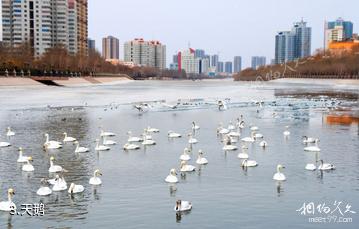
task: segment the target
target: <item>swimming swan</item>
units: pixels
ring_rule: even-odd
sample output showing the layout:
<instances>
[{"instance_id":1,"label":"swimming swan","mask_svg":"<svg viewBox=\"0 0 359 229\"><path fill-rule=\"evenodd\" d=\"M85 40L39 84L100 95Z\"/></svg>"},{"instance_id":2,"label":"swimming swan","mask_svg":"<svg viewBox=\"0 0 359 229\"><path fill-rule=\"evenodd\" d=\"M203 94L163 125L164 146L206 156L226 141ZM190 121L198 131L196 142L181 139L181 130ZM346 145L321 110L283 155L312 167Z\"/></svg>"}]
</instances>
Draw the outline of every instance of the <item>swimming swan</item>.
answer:
<instances>
[{"instance_id":1,"label":"swimming swan","mask_svg":"<svg viewBox=\"0 0 359 229\"><path fill-rule=\"evenodd\" d=\"M46 140L44 144L44 148L47 149L57 149L62 148L62 143L57 141L50 141L49 138L49 134L45 133L47 134L45 134Z\"/></svg>"},{"instance_id":2,"label":"swimming swan","mask_svg":"<svg viewBox=\"0 0 359 229\"><path fill-rule=\"evenodd\" d=\"M56 175L55 182L52 188L52 191L56 191L55 192L67 190L67 184L64 178L64 177L59 178L61 177L58 175Z\"/></svg>"},{"instance_id":3,"label":"swimming swan","mask_svg":"<svg viewBox=\"0 0 359 229\"><path fill-rule=\"evenodd\" d=\"M323 160L320 160L321 164L318 166L318 170L334 170L336 167L333 165L328 163L324 163Z\"/></svg>"},{"instance_id":4,"label":"swimming swan","mask_svg":"<svg viewBox=\"0 0 359 229\"><path fill-rule=\"evenodd\" d=\"M77 141L75 141L76 146L75 153L84 153L89 152L89 148L84 147L80 147L79 142Z\"/></svg>"},{"instance_id":5,"label":"swimming swan","mask_svg":"<svg viewBox=\"0 0 359 229\"><path fill-rule=\"evenodd\" d=\"M102 183L101 179L97 176L102 176L102 172L101 174L100 169L99 171L98 169L94 171L94 176L90 178L89 183L89 184L94 185L101 185Z\"/></svg>"},{"instance_id":6,"label":"swimming swan","mask_svg":"<svg viewBox=\"0 0 359 229\"><path fill-rule=\"evenodd\" d=\"M283 133L284 136L287 137L290 135L289 126L286 126L286 129Z\"/></svg>"},{"instance_id":7,"label":"swimming swan","mask_svg":"<svg viewBox=\"0 0 359 229\"><path fill-rule=\"evenodd\" d=\"M252 160L244 159L241 164L242 167L254 167L258 166L258 163L256 161Z\"/></svg>"},{"instance_id":8,"label":"swimming swan","mask_svg":"<svg viewBox=\"0 0 359 229\"><path fill-rule=\"evenodd\" d=\"M9 190L8 188L8 201L4 201L0 202L0 211L5 211L10 212L8 211L16 210L16 205L12 202L12 198L15 193L14 189L10 188Z\"/></svg>"},{"instance_id":9,"label":"swimming swan","mask_svg":"<svg viewBox=\"0 0 359 229\"><path fill-rule=\"evenodd\" d=\"M319 152L321 151L319 147L318 146L319 139L316 139L315 141L315 145L313 146L309 146L304 148L304 151Z\"/></svg>"},{"instance_id":10,"label":"swimming swan","mask_svg":"<svg viewBox=\"0 0 359 229\"><path fill-rule=\"evenodd\" d=\"M106 151L110 150L110 147L102 145L100 145L100 143L99 139L96 139L96 144L95 151Z\"/></svg>"},{"instance_id":11,"label":"swimming swan","mask_svg":"<svg viewBox=\"0 0 359 229\"><path fill-rule=\"evenodd\" d=\"M181 161L180 167L180 171L183 172L190 172L195 171L196 168L194 167L196 166L188 165L186 161Z\"/></svg>"},{"instance_id":12,"label":"swimming swan","mask_svg":"<svg viewBox=\"0 0 359 229\"><path fill-rule=\"evenodd\" d=\"M33 172L35 170L34 167L30 162L31 161L33 161L32 157L28 157L27 162L27 163L22 166L22 171L29 172Z\"/></svg>"},{"instance_id":13,"label":"swimming swan","mask_svg":"<svg viewBox=\"0 0 359 229\"><path fill-rule=\"evenodd\" d=\"M277 173L274 174L273 179L279 181L285 181L286 179L285 175L282 173L281 172L282 169L285 168L285 167L279 164L278 166L277 164Z\"/></svg>"},{"instance_id":14,"label":"swimming swan","mask_svg":"<svg viewBox=\"0 0 359 229\"><path fill-rule=\"evenodd\" d=\"M44 178L41 180L41 184L42 184L40 188L38 189L36 193L38 194L36 195L43 196L47 196L51 194L52 194L52 190L47 186L48 184L48 183Z\"/></svg>"},{"instance_id":15,"label":"swimming swan","mask_svg":"<svg viewBox=\"0 0 359 229\"><path fill-rule=\"evenodd\" d=\"M62 167L58 165L54 165L55 158L53 156L51 157L50 158L50 166L48 171L51 173L63 172L61 171L63 171L63 168Z\"/></svg>"},{"instance_id":16,"label":"swimming swan","mask_svg":"<svg viewBox=\"0 0 359 229\"><path fill-rule=\"evenodd\" d=\"M132 132L130 131L127 132L128 138L128 142L131 142L129 143L134 142L142 142L143 140L143 138L138 137L134 137L130 136L132 135Z\"/></svg>"},{"instance_id":17,"label":"swimming swan","mask_svg":"<svg viewBox=\"0 0 359 229\"><path fill-rule=\"evenodd\" d=\"M75 183L71 183L69 190L68 188L68 193L72 194L81 193L84 191L84 187L81 185L76 185Z\"/></svg>"},{"instance_id":18,"label":"swimming swan","mask_svg":"<svg viewBox=\"0 0 359 229\"><path fill-rule=\"evenodd\" d=\"M203 156L203 152L204 151L200 150L198 152L198 157L196 161L197 164L203 165L208 164L208 160L204 157Z\"/></svg>"},{"instance_id":19,"label":"swimming swan","mask_svg":"<svg viewBox=\"0 0 359 229\"><path fill-rule=\"evenodd\" d=\"M170 183L177 183L178 181L178 179L176 175L177 175L176 168L175 170L174 168L170 170L170 174L165 178L165 182Z\"/></svg>"},{"instance_id":20,"label":"swimming swan","mask_svg":"<svg viewBox=\"0 0 359 229\"><path fill-rule=\"evenodd\" d=\"M64 137L63 142L72 142L76 141L76 138L71 137L67 136L67 133L65 132L63 133Z\"/></svg>"},{"instance_id":21,"label":"swimming swan","mask_svg":"<svg viewBox=\"0 0 359 229\"><path fill-rule=\"evenodd\" d=\"M19 150L19 156L17 160L18 163L26 163L28 160L28 156L23 156L23 148L21 147L20 146L18 152Z\"/></svg>"},{"instance_id":22,"label":"swimming swan","mask_svg":"<svg viewBox=\"0 0 359 229\"><path fill-rule=\"evenodd\" d=\"M168 131L168 138L180 138L181 136L181 134L173 132L174 131Z\"/></svg>"},{"instance_id":23,"label":"swimming swan","mask_svg":"<svg viewBox=\"0 0 359 229\"><path fill-rule=\"evenodd\" d=\"M191 133L187 135L189 136L189 138L188 143L191 144L197 144L198 142L198 141L195 137L194 139L192 133Z\"/></svg>"},{"instance_id":24,"label":"swimming swan","mask_svg":"<svg viewBox=\"0 0 359 229\"><path fill-rule=\"evenodd\" d=\"M105 137L103 137L103 145L113 145L117 144L116 141L111 140L107 140L107 138Z\"/></svg>"},{"instance_id":25,"label":"swimming swan","mask_svg":"<svg viewBox=\"0 0 359 229\"><path fill-rule=\"evenodd\" d=\"M191 158L188 153L189 152L188 148L185 148L183 153L180 157L179 159L183 161L187 161L191 160Z\"/></svg>"},{"instance_id":26,"label":"swimming swan","mask_svg":"<svg viewBox=\"0 0 359 229\"><path fill-rule=\"evenodd\" d=\"M10 126L9 128L8 126L6 136L11 137L11 136L15 136L15 132L11 130Z\"/></svg>"},{"instance_id":27,"label":"swimming swan","mask_svg":"<svg viewBox=\"0 0 359 229\"><path fill-rule=\"evenodd\" d=\"M187 201L178 200L177 199L176 204L174 208L174 211L179 212L190 211L192 209L192 205L191 202Z\"/></svg>"}]
</instances>

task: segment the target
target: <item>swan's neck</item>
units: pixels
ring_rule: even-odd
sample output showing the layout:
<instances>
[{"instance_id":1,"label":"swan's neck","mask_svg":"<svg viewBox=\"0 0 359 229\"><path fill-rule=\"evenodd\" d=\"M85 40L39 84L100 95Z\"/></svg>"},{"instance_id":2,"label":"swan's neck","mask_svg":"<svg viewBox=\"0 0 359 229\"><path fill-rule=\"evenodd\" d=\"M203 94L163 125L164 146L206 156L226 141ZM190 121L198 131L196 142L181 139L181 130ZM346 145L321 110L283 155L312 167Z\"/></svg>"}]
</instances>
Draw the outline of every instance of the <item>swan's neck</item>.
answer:
<instances>
[{"instance_id":1,"label":"swan's neck","mask_svg":"<svg viewBox=\"0 0 359 229\"><path fill-rule=\"evenodd\" d=\"M49 141L49 135L46 135L46 143L50 142Z\"/></svg>"},{"instance_id":2,"label":"swan's neck","mask_svg":"<svg viewBox=\"0 0 359 229\"><path fill-rule=\"evenodd\" d=\"M31 165L29 160L27 160L27 165Z\"/></svg>"},{"instance_id":3,"label":"swan's neck","mask_svg":"<svg viewBox=\"0 0 359 229\"><path fill-rule=\"evenodd\" d=\"M8 194L8 200L11 204L12 200L12 196L9 192Z\"/></svg>"},{"instance_id":4,"label":"swan's neck","mask_svg":"<svg viewBox=\"0 0 359 229\"><path fill-rule=\"evenodd\" d=\"M281 173L281 170L278 166L277 171L277 173Z\"/></svg>"},{"instance_id":5,"label":"swan's neck","mask_svg":"<svg viewBox=\"0 0 359 229\"><path fill-rule=\"evenodd\" d=\"M94 178L97 178L97 174L98 173L94 172Z\"/></svg>"},{"instance_id":6,"label":"swan's neck","mask_svg":"<svg viewBox=\"0 0 359 229\"><path fill-rule=\"evenodd\" d=\"M99 146L99 140L96 144L96 148L100 147Z\"/></svg>"},{"instance_id":7,"label":"swan's neck","mask_svg":"<svg viewBox=\"0 0 359 229\"><path fill-rule=\"evenodd\" d=\"M52 159L50 162L50 166L52 167L54 165Z\"/></svg>"},{"instance_id":8,"label":"swan's neck","mask_svg":"<svg viewBox=\"0 0 359 229\"><path fill-rule=\"evenodd\" d=\"M67 133L64 133L64 138L67 138Z\"/></svg>"},{"instance_id":9,"label":"swan's neck","mask_svg":"<svg viewBox=\"0 0 359 229\"><path fill-rule=\"evenodd\" d=\"M23 153L21 149L19 152L19 157L23 157Z\"/></svg>"},{"instance_id":10,"label":"swan's neck","mask_svg":"<svg viewBox=\"0 0 359 229\"><path fill-rule=\"evenodd\" d=\"M77 143L76 146L76 150L79 150L79 143Z\"/></svg>"}]
</instances>

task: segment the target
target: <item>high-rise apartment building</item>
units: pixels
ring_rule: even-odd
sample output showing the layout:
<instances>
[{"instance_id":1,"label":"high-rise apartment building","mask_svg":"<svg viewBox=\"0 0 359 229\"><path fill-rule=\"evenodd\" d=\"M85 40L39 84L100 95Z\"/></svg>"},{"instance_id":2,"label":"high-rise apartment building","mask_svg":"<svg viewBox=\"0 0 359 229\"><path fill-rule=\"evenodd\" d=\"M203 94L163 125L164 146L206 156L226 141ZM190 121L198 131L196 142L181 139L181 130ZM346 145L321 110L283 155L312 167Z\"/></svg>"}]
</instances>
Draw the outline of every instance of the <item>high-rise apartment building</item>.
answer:
<instances>
[{"instance_id":1,"label":"high-rise apartment building","mask_svg":"<svg viewBox=\"0 0 359 229\"><path fill-rule=\"evenodd\" d=\"M195 52L195 57L198 58L204 58L205 56L205 51L201 49L196 49Z\"/></svg>"},{"instance_id":2,"label":"high-rise apartment building","mask_svg":"<svg viewBox=\"0 0 359 229\"><path fill-rule=\"evenodd\" d=\"M96 50L96 41L92 39L89 38L88 41L88 50Z\"/></svg>"},{"instance_id":3,"label":"high-rise apartment building","mask_svg":"<svg viewBox=\"0 0 359 229\"><path fill-rule=\"evenodd\" d=\"M236 73L240 72L242 68L242 60L241 56L235 56L234 59L233 64L233 68L234 68L233 72Z\"/></svg>"},{"instance_id":4,"label":"high-rise apartment building","mask_svg":"<svg viewBox=\"0 0 359 229\"><path fill-rule=\"evenodd\" d=\"M233 70L233 66L232 62L228 61L226 62L225 63L225 67L224 65L225 69L225 73L232 74Z\"/></svg>"},{"instance_id":5,"label":"high-rise apartment building","mask_svg":"<svg viewBox=\"0 0 359 229\"><path fill-rule=\"evenodd\" d=\"M46 0L41 1L37 0L2 0L2 21L3 43L8 45L15 46L25 43L29 43L33 49L36 56L42 55L47 49L58 45L62 45L68 49L69 53L74 54L78 53L83 54L87 54L87 0Z\"/></svg>"},{"instance_id":6,"label":"high-rise apartment building","mask_svg":"<svg viewBox=\"0 0 359 229\"><path fill-rule=\"evenodd\" d=\"M114 59L118 60L119 58L119 39L116 39L118 38L111 36L109 36L102 39L102 54L103 58L108 59Z\"/></svg>"},{"instance_id":7,"label":"high-rise apartment building","mask_svg":"<svg viewBox=\"0 0 359 229\"><path fill-rule=\"evenodd\" d=\"M216 69L218 73L223 73L224 71L224 63L219 61L217 64L217 65Z\"/></svg>"},{"instance_id":8,"label":"high-rise apartment building","mask_svg":"<svg viewBox=\"0 0 359 229\"><path fill-rule=\"evenodd\" d=\"M294 24L294 25L291 31L283 31L278 33L275 38L275 63L280 64L297 59L306 57L311 55L311 28L306 26L306 22L302 21Z\"/></svg>"},{"instance_id":9,"label":"high-rise apartment building","mask_svg":"<svg viewBox=\"0 0 359 229\"><path fill-rule=\"evenodd\" d=\"M211 66L213 67L217 67L217 66L219 59L219 55L212 55L211 60Z\"/></svg>"},{"instance_id":10,"label":"high-rise apartment building","mask_svg":"<svg viewBox=\"0 0 359 229\"><path fill-rule=\"evenodd\" d=\"M328 49L331 42L339 42L351 40L353 37L353 23L350 21L345 21L341 18L339 18L335 21L325 22L325 29L324 27L325 33L325 49Z\"/></svg>"},{"instance_id":11,"label":"high-rise apartment building","mask_svg":"<svg viewBox=\"0 0 359 229\"><path fill-rule=\"evenodd\" d=\"M166 69L166 46L162 44L158 41L146 41L141 38L140 39L136 39L129 41L124 44L124 60L128 62L132 62L137 65L143 66L154 67L161 69Z\"/></svg>"},{"instance_id":12,"label":"high-rise apartment building","mask_svg":"<svg viewBox=\"0 0 359 229\"><path fill-rule=\"evenodd\" d=\"M257 69L261 66L265 66L266 64L266 57L262 56L253 56L251 59L251 68L253 69Z\"/></svg>"}]
</instances>

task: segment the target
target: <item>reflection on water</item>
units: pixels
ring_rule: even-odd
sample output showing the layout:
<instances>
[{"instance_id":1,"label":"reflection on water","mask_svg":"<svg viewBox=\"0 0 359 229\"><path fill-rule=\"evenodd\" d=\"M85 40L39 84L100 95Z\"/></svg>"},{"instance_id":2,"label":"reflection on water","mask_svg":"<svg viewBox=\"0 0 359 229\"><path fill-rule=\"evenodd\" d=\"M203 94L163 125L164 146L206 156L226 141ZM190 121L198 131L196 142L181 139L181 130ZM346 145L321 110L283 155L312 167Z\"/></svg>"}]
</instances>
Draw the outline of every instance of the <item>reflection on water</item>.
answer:
<instances>
[{"instance_id":1,"label":"reflection on water","mask_svg":"<svg viewBox=\"0 0 359 229\"><path fill-rule=\"evenodd\" d=\"M203 228L236 228L240 225L245 228L276 228L279 222L301 228L315 228L315 224L309 224L295 212L303 202L344 200L359 209L359 188L358 125L327 125L322 116L334 106L346 106L354 108L356 103L351 97L323 94L326 99L320 99L321 92L316 96L294 96L280 93L270 88L250 88L225 83L221 85L203 82L192 84L185 82L160 83L154 82L138 82L126 86L94 87L92 94L82 88L60 89L59 93L71 94L76 103L71 102L72 97L59 101L52 92L48 97L54 100L55 105L49 106L37 97L22 109L22 105L0 106L0 130L10 125L17 134L12 138L4 138L4 132L0 131L0 140L12 142L12 148L0 148L0 200L5 199L7 188L12 187L17 191L14 200L18 207L25 203L45 203L45 217L11 217L6 213L0 213L0 228L110 228L120 224L122 228L173 228L176 224L184 227ZM220 122L226 127L230 121L234 122L241 114L246 122L240 137L250 136L249 125L257 125L269 146L265 148L258 147L260 140L248 145L249 158L258 161L258 166L253 168L243 168L237 156L238 152L223 152L223 138L217 135L216 131ZM196 108L185 110L157 110L141 113L134 110L128 98L135 98L139 95L142 100L165 99L170 103L185 95L195 98L232 98L227 111L219 111L216 107ZM54 193L46 198L35 195L42 178L53 178L48 172L51 155L57 159L56 163L68 170L64 175L68 183L82 184L85 188L84 194L70 196L67 191ZM123 151L122 147L127 141L127 131L131 130L134 136L139 136L147 126L159 128L161 133L152 135L157 145L144 147L136 151ZM196 171L191 173L178 172L179 184L167 185L164 180L171 168L179 169L179 158L185 147L190 148L191 164L196 166ZM75 145L67 142L62 149L45 151L42 146L45 140L44 134L49 132L51 140L62 141L64 132L78 139L81 146L91 148L89 153L74 153ZM112 139L118 143L106 152L94 152L95 139L99 137L100 128L117 133ZM321 153L317 156L311 152L304 152L302 140L303 135L320 138ZM34 173L21 172L21 166L16 162L20 145L24 150L24 155L33 156ZM305 165L320 159L336 164L336 171L305 171ZM193 202L193 211L186 213L174 213L173 207L177 199L184 199ZM288 179L284 182L276 182L272 178L278 163L286 165L285 175ZM94 187L87 183L97 167L103 172L102 186ZM202 128L193 134L200 143L189 146L187 134L191 132L191 124L194 120ZM201 166L195 164L198 149L204 150L209 165ZM170 129L183 135L181 139L168 139L167 133ZM284 139L283 132L289 125L290 137ZM92 96L96 92L103 94L101 98ZM19 96L26 97L28 92L20 92ZM347 228L355 228L355 224L347 224ZM337 225L325 225L335 229ZM90 106L81 106L86 101ZM239 141L236 146L242 147ZM358 217L353 215L354 222Z\"/></svg>"}]
</instances>

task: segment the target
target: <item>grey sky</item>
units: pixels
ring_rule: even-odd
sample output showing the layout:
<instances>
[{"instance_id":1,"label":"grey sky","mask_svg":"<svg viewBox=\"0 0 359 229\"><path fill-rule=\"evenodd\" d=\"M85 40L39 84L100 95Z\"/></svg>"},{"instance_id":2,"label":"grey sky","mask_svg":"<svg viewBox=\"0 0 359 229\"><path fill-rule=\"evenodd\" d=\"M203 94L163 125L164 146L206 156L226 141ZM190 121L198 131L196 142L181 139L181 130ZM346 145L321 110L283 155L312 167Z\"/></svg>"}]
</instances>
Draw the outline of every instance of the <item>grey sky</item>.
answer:
<instances>
[{"instance_id":1,"label":"grey sky","mask_svg":"<svg viewBox=\"0 0 359 229\"><path fill-rule=\"evenodd\" d=\"M266 55L268 63L274 56L274 37L277 31L290 29L293 23L304 18L312 28L312 51L323 46L323 24L325 19L332 20L341 17L354 22L354 31L358 33L359 19L359 0L353 0L216 0L93 0L89 0L89 37L96 39L96 45L100 49L102 36L113 35L119 38L121 43L137 37L142 37L146 39L157 39L167 45L167 65L171 60L173 54L178 50L188 47L190 41L191 47L205 49L209 54L219 53L221 61L232 60L234 55L241 55L245 66L250 65L250 57L254 55ZM124 57L121 49L120 57Z\"/></svg>"}]
</instances>

